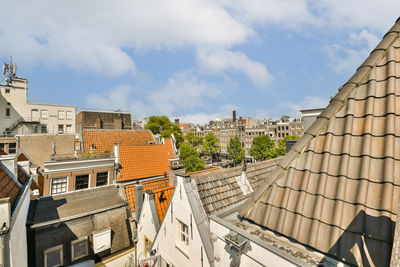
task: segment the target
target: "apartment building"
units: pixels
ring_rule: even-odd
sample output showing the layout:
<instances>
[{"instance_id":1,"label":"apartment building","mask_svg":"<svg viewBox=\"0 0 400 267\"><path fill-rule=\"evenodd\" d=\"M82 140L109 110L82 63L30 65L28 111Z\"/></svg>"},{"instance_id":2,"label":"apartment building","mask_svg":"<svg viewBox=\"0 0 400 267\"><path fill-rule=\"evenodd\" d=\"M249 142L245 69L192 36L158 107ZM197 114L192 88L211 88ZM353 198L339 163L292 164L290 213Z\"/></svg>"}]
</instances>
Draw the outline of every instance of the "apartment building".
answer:
<instances>
[{"instance_id":1,"label":"apartment building","mask_svg":"<svg viewBox=\"0 0 400 267\"><path fill-rule=\"evenodd\" d=\"M75 119L76 107L70 106L32 103L28 102L28 83L27 79L14 77L10 83L4 85L0 85L0 133L4 136L13 136L17 134L46 133L50 133L54 134L59 133L75 133Z\"/></svg>"},{"instance_id":2,"label":"apartment building","mask_svg":"<svg viewBox=\"0 0 400 267\"><path fill-rule=\"evenodd\" d=\"M79 132L83 129L117 129L121 130L128 129L132 129L132 125L131 114L128 112L123 112L119 110L115 111L110 111L88 110L81 110L76 116L76 131Z\"/></svg>"}]
</instances>

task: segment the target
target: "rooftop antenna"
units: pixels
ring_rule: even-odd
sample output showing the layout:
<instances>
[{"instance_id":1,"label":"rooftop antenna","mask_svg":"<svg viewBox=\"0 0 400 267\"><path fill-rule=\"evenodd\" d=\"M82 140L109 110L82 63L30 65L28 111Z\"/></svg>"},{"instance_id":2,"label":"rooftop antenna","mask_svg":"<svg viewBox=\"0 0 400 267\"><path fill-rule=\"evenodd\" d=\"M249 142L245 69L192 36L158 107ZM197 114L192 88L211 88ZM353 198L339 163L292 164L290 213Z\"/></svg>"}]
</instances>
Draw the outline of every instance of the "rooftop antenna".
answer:
<instances>
[{"instance_id":1,"label":"rooftop antenna","mask_svg":"<svg viewBox=\"0 0 400 267\"><path fill-rule=\"evenodd\" d=\"M0 81L3 80L5 81L5 85L8 86L11 84L13 78L16 77L17 68L17 64L12 62L12 56L10 56L10 63L3 63L3 77L0 78Z\"/></svg>"}]
</instances>

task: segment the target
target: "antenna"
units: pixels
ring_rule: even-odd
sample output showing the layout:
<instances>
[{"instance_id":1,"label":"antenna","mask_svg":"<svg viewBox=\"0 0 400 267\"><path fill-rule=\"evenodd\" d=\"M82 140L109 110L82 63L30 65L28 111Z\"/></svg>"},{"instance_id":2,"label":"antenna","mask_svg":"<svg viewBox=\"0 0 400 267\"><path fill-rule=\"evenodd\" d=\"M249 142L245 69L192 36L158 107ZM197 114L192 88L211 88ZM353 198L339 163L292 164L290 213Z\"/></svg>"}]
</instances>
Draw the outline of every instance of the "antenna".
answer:
<instances>
[{"instance_id":1,"label":"antenna","mask_svg":"<svg viewBox=\"0 0 400 267\"><path fill-rule=\"evenodd\" d=\"M10 63L3 63L3 77L0 77L0 82L4 80L5 81L5 85L9 86L11 84L13 77L16 77L17 68L17 64L13 63L12 60L12 56L10 56Z\"/></svg>"}]
</instances>

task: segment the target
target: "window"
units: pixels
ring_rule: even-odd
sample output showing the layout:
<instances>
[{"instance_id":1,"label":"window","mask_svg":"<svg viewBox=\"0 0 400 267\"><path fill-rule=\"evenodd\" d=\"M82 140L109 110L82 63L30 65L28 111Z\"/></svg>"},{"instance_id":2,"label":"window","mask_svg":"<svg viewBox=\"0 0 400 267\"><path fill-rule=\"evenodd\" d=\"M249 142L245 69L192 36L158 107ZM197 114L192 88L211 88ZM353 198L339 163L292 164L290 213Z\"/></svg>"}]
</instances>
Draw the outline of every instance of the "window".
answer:
<instances>
[{"instance_id":1,"label":"window","mask_svg":"<svg viewBox=\"0 0 400 267\"><path fill-rule=\"evenodd\" d=\"M6 117L10 117L10 108L6 108L5 114L6 112Z\"/></svg>"},{"instance_id":2,"label":"window","mask_svg":"<svg viewBox=\"0 0 400 267\"><path fill-rule=\"evenodd\" d=\"M184 223L178 220L179 225L178 238L179 243L185 246L187 246L189 245L189 241L188 226Z\"/></svg>"},{"instance_id":3,"label":"window","mask_svg":"<svg viewBox=\"0 0 400 267\"><path fill-rule=\"evenodd\" d=\"M88 244L87 239L86 237L76 240L72 241L71 244L71 253L72 261L74 261L84 257L88 256Z\"/></svg>"},{"instance_id":4,"label":"window","mask_svg":"<svg viewBox=\"0 0 400 267\"><path fill-rule=\"evenodd\" d=\"M63 264L63 247L64 246L60 245L48 249L44 251L44 259L45 267L51 267L62 266Z\"/></svg>"},{"instance_id":5,"label":"window","mask_svg":"<svg viewBox=\"0 0 400 267\"><path fill-rule=\"evenodd\" d=\"M107 185L108 183L108 172L100 172L96 174L96 186L100 186Z\"/></svg>"},{"instance_id":6,"label":"window","mask_svg":"<svg viewBox=\"0 0 400 267\"><path fill-rule=\"evenodd\" d=\"M58 127L58 133L63 133L64 131L64 125L63 124L59 124Z\"/></svg>"},{"instance_id":7,"label":"window","mask_svg":"<svg viewBox=\"0 0 400 267\"><path fill-rule=\"evenodd\" d=\"M0 143L0 151L6 152L5 151L5 144L4 143Z\"/></svg>"},{"instance_id":8,"label":"window","mask_svg":"<svg viewBox=\"0 0 400 267\"><path fill-rule=\"evenodd\" d=\"M58 178L53 178L51 182L51 195L57 194L64 193L67 191L67 177L62 177Z\"/></svg>"},{"instance_id":9,"label":"window","mask_svg":"<svg viewBox=\"0 0 400 267\"><path fill-rule=\"evenodd\" d=\"M85 189L88 188L89 182L89 174L84 174L86 175L77 175L75 178L75 190Z\"/></svg>"},{"instance_id":10,"label":"window","mask_svg":"<svg viewBox=\"0 0 400 267\"><path fill-rule=\"evenodd\" d=\"M68 133L72 133L72 125L71 124L67 124L66 127L66 132Z\"/></svg>"},{"instance_id":11,"label":"window","mask_svg":"<svg viewBox=\"0 0 400 267\"><path fill-rule=\"evenodd\" d=\"M47 133L47 125L46 124L42 124L41 127L41 133Z\"/></svg>"},{"instance_id":12,"label":"window","mask_svg":"<svg viewBox=\"0 0 400 267\"><path fill-rule=\"evenodd\" d=\"M65 118L65 114L64 111L58 111L58 119L64 119Z\"/></svg>"},{"instance_id":13,"label":"window","mask_svg":"<svg viewBox=\"0 0 400 267\"><path fill-rule=\"evenodd\" d=\"M10 93L10 88L5 88L5 93Z\"/></svg>"},{"instance_id":14,"label":"window","mask_svg":"<svg viewBox=\"0 0 400 267\"><path fill-rule=\"evenodd\" d=\"M47 119L48 117L48 111L44 109L40 110L40 115L41 119Z\"/></svg>"},{"instance_id":15,"label":"window","mask_svg":"<svg viewBox=\"0 0 400 267\"><path fill-rule=\"evenodd\" d=\"M9 147L8 152L10 154L15 154L16 152L16 143L9 143Z\"/></svg>"},{"instance_id":16,"label":"window","mask_svg":"<svg viewBox=\"0 0 400 267\"><path fill-rule=\"evenodd\" d=\"M72 120L72 111L66 111L66 119L68 120Z\"/></svg>"},{"instance_id":17,"label":"window","mask_svg":"<svg viewBox=\"0 0 400 267\"><path fill-rule=\"evenodd\" d=\"M37 125L32 125L32 129L33 133L38 133L39 129L39 126Z\"/></svg>"}]
</instances>

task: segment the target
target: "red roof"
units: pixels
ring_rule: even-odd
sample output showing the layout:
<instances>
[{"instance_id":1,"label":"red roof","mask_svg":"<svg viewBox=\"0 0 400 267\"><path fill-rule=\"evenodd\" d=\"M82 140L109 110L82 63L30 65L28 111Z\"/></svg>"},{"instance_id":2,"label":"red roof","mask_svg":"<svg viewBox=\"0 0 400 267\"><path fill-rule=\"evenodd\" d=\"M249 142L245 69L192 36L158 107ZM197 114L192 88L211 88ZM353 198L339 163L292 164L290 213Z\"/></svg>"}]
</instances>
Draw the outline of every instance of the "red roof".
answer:
<instances>
[{"instance_id":1,"label":"red roof","mask_svg":"<svg viewBox=\"0 0 400 267\"><path fill-rule=\"evenodd\" d=\"M112 151L114 144L127 145L145 145L150 143L148 142L155 142L154 138L150 130L83 130L83 135L84 151L87 152L91 151L91 147L94 146L96 152Z\"/></svg>"},{"instance_id":2,"label":"red roof","mask_svg":"<svg viewBox=\"0 0 400 267\"><path fill-rule=\"evenodd\" d=\"M164 138L164 142L168 149L170 153L170 154L175 156L175 153L173 144L171 138Z\"/></svg>"},{"instance_id":3,"label":"red roof","mask_svg":"<svg viewBox=\"0 0 400 267\"><path fill-rule=\"evenodd\" d=\"M153 145L137 146L119 145L119 155L121 168L117 180L119 182L160 176L169 174L170 165L169 164L169 158L173 158L174 155L168 145L162 144L155 144Z\"/></svg>"},{"instance_id":4,"label":"red roof","mask_svg":"<svg viewBox=\"0 0 400 267\"><path fill-rule=\"evenodd\" d=\"M5 198L9 196L12 207L14 205L19 193L21 189L21 188L18 184L9 174L0 163L0 198Z\"/></svg>"},{"instance_id":5,"label":"red roof","mask_svg":"<svg viewBox=\"0 0 400 267\"><path fill-rule=\"evenodd\" d=\"M170 187L163 188L156 190L153 191L154 195L154 199L157 211L158 217L161 224L162 221L164 216L167 209L173 193L175 186L168 186Z\"/></svg>"},{"instance_id":6,"label":"red roof","mask_svg":"<svg viewBox=\"0 0 400 267\"><path fill-rule=\"evenodd\" d=\"M160 179L155 179L150 181L146 181L142 183L143 187L143 193L147 190L155 191L161 188L164 188L169 187L169 179L167 178L158 178ZM131 211L135 211L135 184L133 184L125 186L125 190L127 198Z\"/></svg>"}]
</instances>

